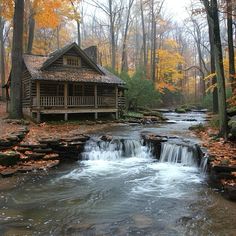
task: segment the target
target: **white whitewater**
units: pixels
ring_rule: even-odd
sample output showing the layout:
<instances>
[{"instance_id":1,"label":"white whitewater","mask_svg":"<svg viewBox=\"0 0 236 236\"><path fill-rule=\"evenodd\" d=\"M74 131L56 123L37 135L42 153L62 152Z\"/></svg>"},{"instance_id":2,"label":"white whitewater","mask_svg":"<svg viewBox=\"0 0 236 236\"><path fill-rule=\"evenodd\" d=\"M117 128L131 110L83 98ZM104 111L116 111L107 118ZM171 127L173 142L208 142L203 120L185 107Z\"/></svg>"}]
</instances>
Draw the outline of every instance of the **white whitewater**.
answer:
<instances>
[{"instance_id":1,"label":"white whitewater","mask_svg":"<svg viewBox=\"0 0 236 236\"><path fill-rule=\"evenodd\" d=\"M186 166L197 166L197 161L196 150L195 146L187 146L170 143L164 142L166 143L162 143L161 154L160 158L160 162L179 163Z\"/></svg>"},{"instance_id":2,"label":"white whitewater","mask_svg":"<svg viewBox=\"0 0 236 236\"><path fill-rule=\"evenodd\" d=\"M151 156L151 152L149 147L145 146L142 145L142 141L134 140L113 140L109 142L107 141L99 141L91 140L86 143L84 152L83 152L82 156L84 160L105 160L107 161L120 159L126 157L133 158L131 157L150 158Z\"/></svg>"}]
</instances>

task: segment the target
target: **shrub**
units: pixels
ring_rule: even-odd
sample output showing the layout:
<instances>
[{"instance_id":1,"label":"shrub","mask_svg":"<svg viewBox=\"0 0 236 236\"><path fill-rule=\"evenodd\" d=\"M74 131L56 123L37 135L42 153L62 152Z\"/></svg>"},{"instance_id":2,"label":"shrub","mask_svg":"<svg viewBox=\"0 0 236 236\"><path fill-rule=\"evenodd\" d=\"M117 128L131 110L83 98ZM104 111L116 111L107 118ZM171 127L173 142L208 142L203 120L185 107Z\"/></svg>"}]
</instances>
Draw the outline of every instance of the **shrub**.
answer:
<instances>
[{"instance_id":1,"label":"shrub","mask_svg":"<svg viewBox=\"0 0 236 236\"><path fill-rule=\"evenodd\" d=\"M120 76L126 83L127 90L125 93L127 104L127 109L132 110L136 111L139 107L146 107L148 108L157 106L160 102L160 95L155 89L153 82L142 78L143 76L141 71L138 71L131 77L124 73L120 74Z\"/></svg>"}]
</instances>

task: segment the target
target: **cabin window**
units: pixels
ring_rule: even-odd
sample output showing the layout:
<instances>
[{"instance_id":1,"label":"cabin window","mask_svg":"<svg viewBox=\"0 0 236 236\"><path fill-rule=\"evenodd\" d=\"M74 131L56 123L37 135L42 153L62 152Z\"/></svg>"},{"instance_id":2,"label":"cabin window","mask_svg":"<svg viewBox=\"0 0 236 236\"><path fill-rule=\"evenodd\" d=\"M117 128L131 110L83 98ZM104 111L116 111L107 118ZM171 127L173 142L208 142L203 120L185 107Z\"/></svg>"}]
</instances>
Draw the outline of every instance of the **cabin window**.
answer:
<instances>
[{"instance_id":1,"label":"cabin window","mask_svg":"<svg viewBox=\"0 0 236 236\"><path fill-rule=\"evenodd\" d=\"M79 57L73 56L65 56L63 59L63 64L67 66L77 67L81 67L81 59Z\"/></svg>"}]
</instances>

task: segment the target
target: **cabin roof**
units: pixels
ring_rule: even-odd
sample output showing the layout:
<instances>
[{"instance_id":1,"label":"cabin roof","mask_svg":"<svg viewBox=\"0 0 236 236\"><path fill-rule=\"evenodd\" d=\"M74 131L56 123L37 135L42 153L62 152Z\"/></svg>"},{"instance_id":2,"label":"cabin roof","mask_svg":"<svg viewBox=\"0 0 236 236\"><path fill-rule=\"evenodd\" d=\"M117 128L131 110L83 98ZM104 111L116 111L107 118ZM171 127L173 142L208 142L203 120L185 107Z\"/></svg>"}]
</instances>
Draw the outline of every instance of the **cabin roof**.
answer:
<instances>
[{"instance_id":1,"label":"cabin roof","mask_svg":"<svg viewBox=\"0 0 236 236\"><path fill-rule=\"evenodd\" d=\"M115 84L124 85L125 83L118 77L107 70L103 67L93 62L85 52L81 49L79 47L75 42L71 44L66 46L65 47L54 52L48 56L42 56L30 54L24 54L23 59L27 69L31 75L33 80L57 81L85 82L100 83ZM50 65L69 50L72 48L75 49L80 57L87 63L91 66L91 69L87 69L79 68L81 69L72 68L68 68L64 69L62 68L58 70L47 70L48 66Z\"/></svg>"}]
</instances>

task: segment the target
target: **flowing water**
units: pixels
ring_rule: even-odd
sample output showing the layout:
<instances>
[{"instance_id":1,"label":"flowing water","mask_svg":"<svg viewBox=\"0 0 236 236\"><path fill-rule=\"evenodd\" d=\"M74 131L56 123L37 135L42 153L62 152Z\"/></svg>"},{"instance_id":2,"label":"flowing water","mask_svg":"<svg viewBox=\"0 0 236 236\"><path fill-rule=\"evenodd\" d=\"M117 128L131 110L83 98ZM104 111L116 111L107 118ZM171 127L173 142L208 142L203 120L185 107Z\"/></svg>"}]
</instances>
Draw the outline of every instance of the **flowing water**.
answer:
<instances>
[{"instance_id":1,"label":"flowing water","mask_svg":"<svg viewBox=\"0 0 236 236\"><path fill-rule=\"evenodd\" d=\"M148 235L236 235L236 205L222 198L220 194L210 189L206 183L206 176L202 173L206 163L202 162L200 169L197 163L194 143L199 142L187 129L191 125L204 121L204 115L193 113L185 114L181 116L173 113L167 115L176 122L171 124L147 126L119 126L106 131L114 136L111 142L99 141L98 134L86 143L82 161L72 164L65 164L49 172L28 174L1 180L0 197L0 235ZM144 146L140 136L140 132L153 132L173 137L171 142L162 143L162 149L159 161L152 156L152 146ZM185 120L186 116L197 118L196 121Z\"/></svg>"}]
</instances>

